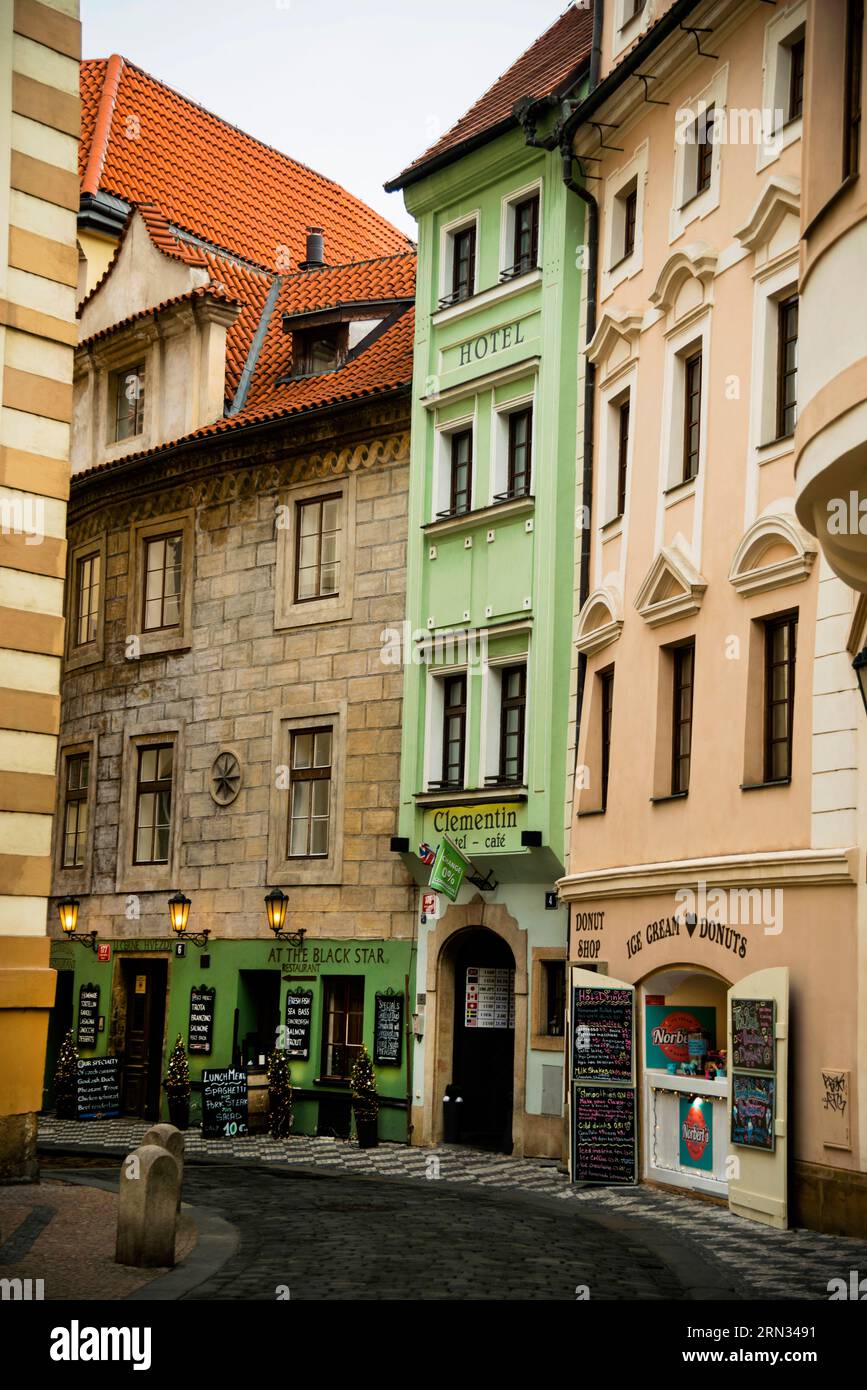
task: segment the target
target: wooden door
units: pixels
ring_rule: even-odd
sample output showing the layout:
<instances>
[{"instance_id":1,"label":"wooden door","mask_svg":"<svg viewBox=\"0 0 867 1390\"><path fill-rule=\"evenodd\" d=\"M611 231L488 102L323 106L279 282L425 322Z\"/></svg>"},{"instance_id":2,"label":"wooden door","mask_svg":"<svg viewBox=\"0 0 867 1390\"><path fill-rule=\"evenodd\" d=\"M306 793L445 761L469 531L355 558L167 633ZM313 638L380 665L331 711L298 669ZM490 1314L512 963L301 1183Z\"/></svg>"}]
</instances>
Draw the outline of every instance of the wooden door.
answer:
<instances>
[{"instance_id":1,"label":"wooden door","mask_svg":"<svg viewBox=\"0 0 867 1390\"><path fill-rule=\"evenodd\" d=\"M164 961L132 961L123 961L126 991L126 1023L124 1053L123 1111L146 1119L157 1119L159 1112L163 1033L165 1014L167 967Z\"/></svg>"},{"instance_id":2,"label":"wooden door","mask_svg":"<svg viewBox=\"0 0 867 1390\"><path fill-rule=\"evenodd\" d=\"M730 1148L729 1157L729 1207L737 1214L778 1229L787 1229L788 1072L789 982L787 967L775 967L753 973L728 990L728 1097Z\"/></svg>"}]
</instances>

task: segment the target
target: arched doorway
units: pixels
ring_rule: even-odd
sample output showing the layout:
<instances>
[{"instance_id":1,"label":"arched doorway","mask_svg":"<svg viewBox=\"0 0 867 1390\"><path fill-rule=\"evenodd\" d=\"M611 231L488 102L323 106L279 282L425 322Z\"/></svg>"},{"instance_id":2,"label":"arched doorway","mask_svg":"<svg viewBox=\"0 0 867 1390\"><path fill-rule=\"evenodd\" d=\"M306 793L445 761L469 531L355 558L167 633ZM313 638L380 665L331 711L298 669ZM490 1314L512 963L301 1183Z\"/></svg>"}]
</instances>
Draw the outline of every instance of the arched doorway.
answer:
<instances>
[{"instance_id":1,"label":"arched doorway","mask_svg":"<svg viewBox=\"0 0 867 1390\"><path fill-rule=\"evenodd\" d=\"M456 1141L477 1147L510 1154L513 1147L512 1123L514 1100L515 1032L515 958L507 943L493 931L477 925L454 934L442 949L441 968L452 976L454 1006L451 1033L451 1091L456 1108Z\"/></svg>"}]
</instances>

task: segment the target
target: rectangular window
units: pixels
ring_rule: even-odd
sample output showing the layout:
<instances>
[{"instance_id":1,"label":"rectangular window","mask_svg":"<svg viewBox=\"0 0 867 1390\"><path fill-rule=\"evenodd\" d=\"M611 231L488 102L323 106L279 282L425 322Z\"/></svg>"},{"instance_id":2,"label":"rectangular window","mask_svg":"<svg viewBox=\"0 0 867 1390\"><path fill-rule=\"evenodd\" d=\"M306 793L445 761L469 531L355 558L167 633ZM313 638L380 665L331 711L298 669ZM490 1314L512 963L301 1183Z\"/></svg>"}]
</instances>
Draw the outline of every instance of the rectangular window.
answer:
<instances>
[{"instance_id":1,"label":"rectangular window","mask_svg":"<svg viewBox=\"0 0 867 1390\"><path fill-rule=\"evenodd\" d=\"M565 1020L565 967L563 961L553 960L544 960L540 962L542 967L543 979L542 1022L544 1036L559 1037L564 1036Z\"/></svg>"},{"instance_id":2,"label":"rectangular window","mask_svg":"<svg viewBox=\"0 0 867 1390\"><path fill-rule=\"evenodd\" d=\"M698 118L695 129L696 140L695 187L693 196L697 196L710 187L711 181L713 152L714 114L715 107L710 106Z\"/></svg>"},{"instance_id":3,"label":"rectangular window","mask_svg":"<svg viewBox=\"0 0 867 1390\"><path fill-rule=\"evenodd\" d=\"M598 673L601 704L601 811L607 808L610 762L611 736L613 708L614 667L612 666Z\"/></svg>"},{"instance_id":4,"label":"rectangular window","mask_svg":"<svg viewBox=\"0 0 867 1390\"><path fill-rule=\"evenodd\" d=\"M522 784L524 773L525 720L526 716L526 666L522 664L504 669L501 674L499 781Z\"/></svg>"},{"instance_id":5,"label":"rectangular window","mask_svg":"<svg viewBox=\"0 0 867 1390\"><path fill-rule=\"evenodd\" d=\"M115 420L114 439L119 442L141 434L143 429L145 376L144 364L140 363L115 374L113 379Z\"/></svg>"},{"instance_id":6,"label":"rectangular window","mask_svg":"<svg viewBox=\"0 0 867 1390\"><path fill-rule=\"evenodd\" d=\"M470 226L454 234L453 241L453 250L451 298L453 302L459 302L473 295L475 276L476 236L475 226Z\"/></svg>"},{"instance_id":7,"label":"rectangular window","mask_svg":"<svg viewBox=\"0 0 867 1390\"><path fill-rule=\"evenodd\" d=\"M150 631L178 626L180 622L180 605L182 542L182 532L146 539L144 547L144 576L143 631Z\"/></svg>"},{"instance_id":8,"label":"rectangular window","mask_svg":"<svg viewBox=\"0 0 867 1390\"><path fill-rule=\"evenodd\" d=\"M862 0L847 0L844 103L844 143L843 178L858 175L860 164L860 138L864 6Z\"/></svg>"},{"instance_id":9,"label":"rectangular window","mask_svg":"<svg viewBox=\"0 0 867 1390\"><path fill-rule=\"evenodd\" d=\"M536 268L538 261L539 195L536 194L514 205L514 235L512 272L517 275Z\"/></svg>"},{"instance_id":10,"label":"rectangular window","mask_svg":"<svg viewBox=\"0 0 867 1390\"><path fill-rule=\"evenodd\" d=\"M686 793L689 789L693 708L694 643L675 648L673 655L673 706L672 729L672 794Z\"/></svg>"},{"instance_id":11,"label":"rectangular window","mask_svg":"<svg viewBox=\"0 0 867 1390\"><path fill-rule=\"evenodd\" d=\"M87 804L90 758L89 752L67 756L65 765L66 771L64 790L64 812L62 868L78 868L83 866L87 831Z\"/></svg>"},{"instance_id":12,"label":"rectangular window","mask_svg":"<svg viewBox=\"0 0 867 1390\"><path fill-rule=\"evenodd\" d=\"M682 480L686 482L696 477L699 469L702 368L702 354L699 350L684 361L684 427Z\"/></svg>"},{"instance_id":13,"label":"rectangular window","mask_svg":"<svg viewBox=\"0 0 867 1390\"><path fill-rule=\"evenodd\" d=\"M799 309L799 295L794 295L779 303L778 310L777 404L777 438L784 438L794 434L797 410L798 321Z\"/></svg>"},{"instance_id":14,"label":"rectangular window","mask_svg":"<svg viewBox=\"0 0 867 1390\"><path fill-rule=\"evenodd\" d=\"M532 410L528 408L510 414L508 421L509 430L508 451L508 489L507 494L509 498L526 496L530 494L532 434Z\"/></svg>"},{"instance_id":15,"label":"rectangular window","mask_svg":"<svg viewBox=\"0 0 867 1390\"><path fill-rule=\"evenodd\" d=\"M463 430L450 436L450 486L448 515L461 515L471 511L472 475L472 430Z\"/></svg>"},{"instance_id":16,"label":"rectangular window","mask_svg":"<svg viewBox=\"0 0 867 1390\"><path fill-rule=\"evenodd\" d=\"M624 516L626 507L628 453L629 441L630 413L630 401L626 400L618 407L618 444L617 467L617 516Z\"/></svg>"},{"instance_id":17,"label":"rectangular window","mask_svg":"<svg viewBox=\"0 0 867 1390\"><path fill-rule=\"evenodd\" d=\"M622 23L621 27L625 27L633 19L644 9L647 0L623 0L623 10Z\"/></svg>"},{"instance_id":18,"label":"rectangular window","mask_svg":"<svg viewBox=\"0 0 867 1390\"><path fill-rule=\"evenodd\" d=\"M325 727L294 732L291 736L290 803L288 857L293 858L327 857L329 850L329 833L331 802L332 756L332 728Z\"/></svg>"},{"instance_id":19,"label":"rectangular window","mask_svg":"<svg viewBox=\"0 0 867 1390\"><path fill-rule=\"evenodd\" d=\"M790 779L792 769L792 737L794 704L797 616L791 614L765 622L765 699L764 780L768 782Z\"/></svg>"},{"instance_id":20,"label":"rectangular window","mask_svg":"<svg viewBox=\"0 0 867 1390\"><path fill-rule=\"evenodd\" d=\"M805 39L801 36L789 45L789 81L788 88L787 121L790 122L800 118L803 113L803 100L805 65Z\"/></svg>"},{"instance_id":21,"label":"rectangular window","mask_svg":"<svg viewBox=\"0 0 867 1390\"><path fill-rule=\"evenodd\" d=\"M324 1007L321 1064L322 1078L345 1080L349 1078L353 1065L363 1045L364 977L360 975L348 977L324 977Z\"/></svg>"},{"instance_id":22,"label":"rectangular window","mask_svg":"<svg viewBox=\"0 0 867 1390\"><path fill-rule=\"evenodd\" d=\"M159 864L168 862L170 837L174 749L172 744L140 747L138 751L134 840L134 864Z\"/></svg>"},{"instance_id":23,"label":"rectangular window","mask_svg":"<svg viewBox=\"0 0 867 1390\"><path fill-rule=\"evenodd\" d=\"M100 555L95 553L78 559L76 567L74 641L75 646L81 646L96 640L100 587Z\"/></svg>"},{"instance_id":24,"label":"rectangular window","mask_svg":"<svg viewBox=\"0 0 867 1390\"><path fill-rule=\"evenodd\" d=\"M637 211L637 186L633 186L627 193L623 201L623 227L624 231L622 255L624 259L632 254L635 248L635 242Z\"/></svg>"},{"instance_id":25,"label":"rectangular window","mask_svg":"<svg viewBox=\"0 0 867 1390\"><path fill-rule=\"evenodd\" d=\"M466 674L462 673L444 679L443 743L442 762L442 785L448 787L462 787L464 779L467 702Z\"/></svg>"},{"instance_id":26,"label":"rectangular window","mask_svg":"<svg viewBox=\"0 0 867 1390\"><path fill-rule=\"evenodd\" d=\"M295 595L295 602L302 602L337 596L339 592L340 564L338 551L341 531L340 496L331 496L297 504Z\"/></svg>"}]
</instances>

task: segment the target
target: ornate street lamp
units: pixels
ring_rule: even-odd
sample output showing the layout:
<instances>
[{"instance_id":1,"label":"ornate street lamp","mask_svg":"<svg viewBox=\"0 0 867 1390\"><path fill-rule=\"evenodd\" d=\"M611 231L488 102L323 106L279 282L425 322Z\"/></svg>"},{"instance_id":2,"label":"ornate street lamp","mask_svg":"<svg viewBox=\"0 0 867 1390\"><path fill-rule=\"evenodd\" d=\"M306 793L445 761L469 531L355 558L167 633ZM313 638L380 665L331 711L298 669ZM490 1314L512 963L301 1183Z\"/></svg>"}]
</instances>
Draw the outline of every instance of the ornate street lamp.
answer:
<instances>
[{"instance_id":1,"label":"ornate street lamp","mask_svg":"<svg viewBox=\"0 0 867 1390\"><path fill-rule=\"evenodd\" d=\"M79 900L70 896L59 899L57 904L61 927L67 939L96 951L96 939L98 934L96 930L87 933L77 934L77 923L80 904Z\"/></svg>"},{"instance_id":2,"label":"ornate street lamp","mask_svg":"<svg viewBox=\"0 0 867 1390\"><path fill-rule=\"evenodd\" d=\"M209 929L203 929L200 933L187 934L187 925L191 902L183 893L177 891L169 900L169 910L171 926L179 940L189 941L201 948L207 946L210 933Z\"/></svg>"},{"instance_id":3,"label":"ornate street lamp","mask_svg":"<svg viewBox=\"0 0 867 1390\"><path fill-rule=\"evenodd\" d=\"M862 699L865 707L865 712L867 712L867 647L864 647L857 655L854 659L852 664L857 676Z\"/></svg>"},{"instance_id":4,"label":"ornate street lamp","mask_svg":"<svg viewBox=\"0 0 867 1390\"><path fill-rule=\"evenodd\" d=\"M268 924L274 935L275 939L297 946L303 945L305 929L301 928L293 932L283 932L283 926L285 921L288 904L288 895L284 894L280 888L274 888L264 897Z\"/></svg>"}]
</instances>

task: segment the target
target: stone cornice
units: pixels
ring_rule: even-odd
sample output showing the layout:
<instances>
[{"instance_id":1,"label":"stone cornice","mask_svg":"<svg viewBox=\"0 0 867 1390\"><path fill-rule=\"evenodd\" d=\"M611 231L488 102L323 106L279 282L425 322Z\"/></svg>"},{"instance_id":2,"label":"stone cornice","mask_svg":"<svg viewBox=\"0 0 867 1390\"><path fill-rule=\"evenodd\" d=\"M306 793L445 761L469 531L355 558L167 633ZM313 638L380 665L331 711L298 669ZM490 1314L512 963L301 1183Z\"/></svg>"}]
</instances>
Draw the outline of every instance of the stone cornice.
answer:
<instances>
[{"instance_id":1,"label":"stone cornice","mask_svg":"<svg viewBox=\"0 0 867 1390\"><path fill-rule=\"evenodd\" d=\"M567 901L585 901L635 897L669 893L683 887L695 887L701 881L709 887L745 888L750 886L783 887L857 886L858 847L852 848L769 851L615 867L566 875L555 884L560 897Z\"/></svg>"}]
</instances>

